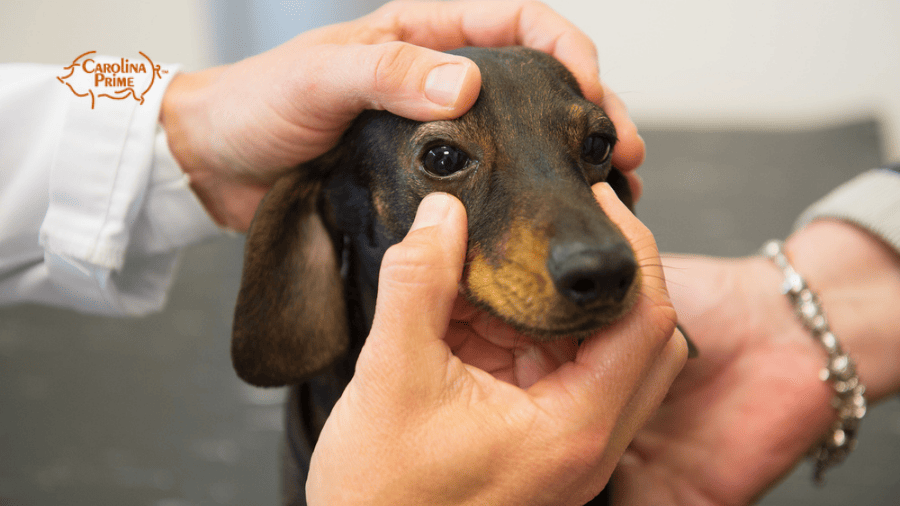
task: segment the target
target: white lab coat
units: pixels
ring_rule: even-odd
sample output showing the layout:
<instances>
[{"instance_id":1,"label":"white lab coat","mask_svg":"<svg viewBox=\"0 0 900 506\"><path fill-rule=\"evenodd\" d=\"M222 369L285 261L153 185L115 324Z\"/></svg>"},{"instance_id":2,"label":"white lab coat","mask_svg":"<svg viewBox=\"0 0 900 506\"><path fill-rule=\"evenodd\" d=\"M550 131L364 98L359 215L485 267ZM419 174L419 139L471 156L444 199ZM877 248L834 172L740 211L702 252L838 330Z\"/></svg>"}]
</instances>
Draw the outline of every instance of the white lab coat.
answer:
<instances>
[{"instance_id":1,"label":"white lab coat","mask_svg":"<svg viewBox=\"0 0 900 506\"><path fill-rule=\"evenodd\" d=\"M78 97L56 77L66 75L62 65L0 64L0 303L33 302L62 306L93 313L112 315L142 315L162 308L176 269L179 248L221 233L190 189L186 178L172 157L158 119L163 93L177 70L175 66L162 66L169 71L145 95L143 104L131 98L120 100L97 97L92 110L90 97Z\"/></svg>"}]
</instances>

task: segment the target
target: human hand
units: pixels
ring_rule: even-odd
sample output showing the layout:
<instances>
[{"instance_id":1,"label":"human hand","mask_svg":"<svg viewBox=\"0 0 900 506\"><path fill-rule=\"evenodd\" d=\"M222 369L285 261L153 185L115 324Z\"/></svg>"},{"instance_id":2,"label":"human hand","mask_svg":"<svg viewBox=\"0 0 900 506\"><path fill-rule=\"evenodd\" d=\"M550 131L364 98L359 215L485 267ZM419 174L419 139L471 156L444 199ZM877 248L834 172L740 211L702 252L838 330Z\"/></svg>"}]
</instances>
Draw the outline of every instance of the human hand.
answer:
<instances>
[{"instance_id":1,"label":"human hand","mask_svg":"<svg viewBox=\"0 0 900 506\"><path fill-rule=\"evenodd\" d=\"M670 290L682 324L700 350L700 356L688 362L658 414L638 433L613 477L616 504L750 504L792 469L826 435L836 415L830 404L834 392L818 375L826 362L826 354L801 325L786 297L780 293L782 273L770 260L759 257L734 260L670 256L663 259ZM900 258L883 243L849 223L819 220L794 234L785 245L792 264L821 299L833 331L855 362L870 405L900 390L900 314L894 309L900 300Z\"/></svg>"},{"instance_id":2,"label":"human hand","mask_svg":"<svg viewBox=\"0 0 900 506\"><path fill-rule=\"evenodd\" d=\"M411 231L401 243L388 250L382 264L374 325L357 362L356 373L329 417L314 450L307 487L308 504L567 504L580 506L600 492L633 434L655 410L686 358L686 344L680 334L673 337L675 317L667 295L655 244L648 230L629 213L606 184L594 186L600 203L635 246L645 283L636 306L624 319L586 340L577 350L568 342L546 354L509 350L509 334L473 320L469 326L449 320L474 316L464 305L454 307L466 249L466 217L460 201L442 194L424 198ZM478 357L488 360L480 368L463 362ZM524 336L516 337L516 349L528 348ZM470 354L483 345L489 352Z\"/></svg>"},{"instance_id":3,"label":"human hand","mask_svg":"<svg viewBox=\"0 0 900 506\"><path fill-rule=\"evenodd\" d=\"M632 171L643 161L644 145L620 100L599 83L596 49L586 35L542 3L532 1L392 2L357 20L309 31L274 49L234 64L175 76L164 97L160 120L168 135L170 148L204 205L218 223L239 230L246 230L263 195L276 179L298 164L312 159L334 146L350 122L365 109L382 109L418 121L447 119L461 116L477 99L481 80L477 66L468 59L437 52L468 45L479 46L525 45L555 55L574 73L587 97L605 108L617 127L619 140L613 155L613 163L630 176L637 197L641 184Z\"/></svg>"}]
</instances>

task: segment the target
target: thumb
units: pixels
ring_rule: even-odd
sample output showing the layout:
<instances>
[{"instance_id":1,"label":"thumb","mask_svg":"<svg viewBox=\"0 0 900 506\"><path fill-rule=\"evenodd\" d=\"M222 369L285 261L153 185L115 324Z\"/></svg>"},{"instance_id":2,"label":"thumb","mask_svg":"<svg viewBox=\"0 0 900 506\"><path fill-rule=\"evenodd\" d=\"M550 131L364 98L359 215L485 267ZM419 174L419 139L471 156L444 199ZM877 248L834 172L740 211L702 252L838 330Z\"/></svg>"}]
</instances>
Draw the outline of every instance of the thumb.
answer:
<instances>
[{"instance_id":1,"label":"thumb","mask_svg":"<svg viewBox=\"0 0 900 506\"><path fill-rule=\"evenodd\" d=\"M451 313L458 291L466 249L466 215L462 203L453 196L442 193L434 193L425 197L420 204L413 225L404 240L388 249L382 260L373 326L367 342L372 341L374 346L380 340L389 340L393 346L403 348L397 352L420 349L423 343L442 340L447 328Z\"/></svg>"},{"instance_id":2,"label":"thumb","mask_svg":"<svg viewBox=\"0 0 900 506\"><path fill-rule=\"evenodd\" d=\"M317 59L324 66L310 78L321 80L322 87L317 87L326 102L352 117L367 109L386 110L397 115L418 121L430 121L455 118L467 111L474 103L480 90L481 74L476 64L467 58L439 52L402 42L390 42L374 45L335 45L328 48L332 55ZM341 65L333 65L336 61L347 62Z\"/></svg>"}]
</instances>

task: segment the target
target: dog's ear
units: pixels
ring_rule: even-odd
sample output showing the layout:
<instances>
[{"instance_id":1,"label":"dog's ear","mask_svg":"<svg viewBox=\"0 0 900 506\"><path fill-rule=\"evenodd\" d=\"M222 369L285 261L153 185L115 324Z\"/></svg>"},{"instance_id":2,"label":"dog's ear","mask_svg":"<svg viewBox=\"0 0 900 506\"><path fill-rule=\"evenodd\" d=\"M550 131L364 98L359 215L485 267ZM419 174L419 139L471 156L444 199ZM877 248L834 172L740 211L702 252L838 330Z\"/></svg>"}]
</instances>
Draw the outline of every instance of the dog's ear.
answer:
<instances>
[{"instance_id":1,"label":"dog's ear","mask_svg":"<svg viewBox=\"0 0 900 506\"><path fill-rule=\"evenodd\" d=\"M348 349L349 336L339 259L322 208L323 175L328 169L327 155L303 166L276 182L259 207L246 241L243 274L234 317L232 341L232 361L237 374L248 383L259 386L276 386L297 383L326 368Z\"/></svg>"},{"instance_id":2,"label":"dog's ear","mask_svg":"<svg viewBox=\"0 0 900 506\"><path fill-rule=\"evenodd\" d=\"M606 182L610 185L622 202L633 212L634 210L634 206L633 195L628 180L617 168L613 167L607 176Z\"/></svg>"}]
</instances>

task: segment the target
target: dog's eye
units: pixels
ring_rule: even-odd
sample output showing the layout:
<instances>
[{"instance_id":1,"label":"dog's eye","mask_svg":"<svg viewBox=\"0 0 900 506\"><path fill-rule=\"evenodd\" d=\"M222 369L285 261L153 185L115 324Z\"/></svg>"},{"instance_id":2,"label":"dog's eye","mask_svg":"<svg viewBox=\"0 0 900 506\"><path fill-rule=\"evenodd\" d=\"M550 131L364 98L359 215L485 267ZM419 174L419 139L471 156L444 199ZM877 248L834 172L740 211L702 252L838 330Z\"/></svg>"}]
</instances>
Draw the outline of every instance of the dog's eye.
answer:
<instances>
[{"instance_id":1,"label":"dog's eye","mask_svg":"<svg viewBox=\"0 0 900 506\"><path fill-rule=\"evenodd\" d=\"M465 168L469 159L467 155L460 149L446 145L442 145L431 148L425 155L423 161L425 170L437 176L448 176L457 172Z\"/></svg>"},{"instance_id":2,"label":"dog's eye","mask_svg":"<svg viewBox=\"0 0 900 506\"><path fill-rule=\"evenodd\" d=\"M613 146L609 139L598 134L590 134L584 141L581 151L582 159L586 162L593 165L600 165L606 162L610 157Z\"/></svg>"}]
</instances>

